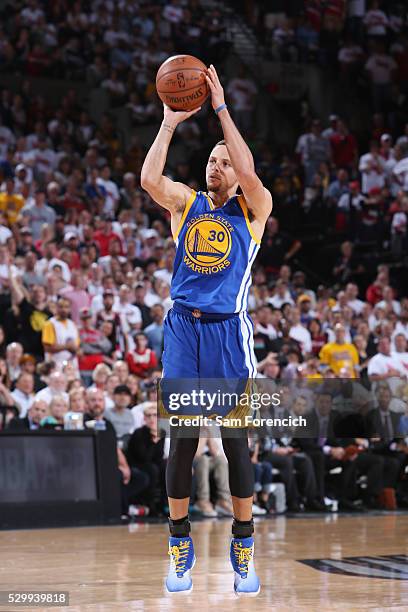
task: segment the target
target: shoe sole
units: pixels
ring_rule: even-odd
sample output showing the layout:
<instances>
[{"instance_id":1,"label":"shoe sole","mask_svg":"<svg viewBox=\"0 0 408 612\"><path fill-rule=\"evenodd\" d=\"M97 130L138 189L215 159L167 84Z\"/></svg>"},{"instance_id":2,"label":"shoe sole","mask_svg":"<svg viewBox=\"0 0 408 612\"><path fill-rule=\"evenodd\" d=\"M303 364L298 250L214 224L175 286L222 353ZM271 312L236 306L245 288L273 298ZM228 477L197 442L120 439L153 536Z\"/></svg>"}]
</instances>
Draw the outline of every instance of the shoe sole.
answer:
<instances>
[{"instance_id":1,"label":"shoe sole","mask_svg":"<svg viewBox=\"0 0 408 612\"><path fill-rule=\"evenodd\" d=\"M190 594L193 590L193 584L189 589L177 591L169 591L166 585L165 589L167 594L171 595L182 596Z\"/></svg>"},{"instance_id":2,"label":"shoe sole","mask_svg":"<svg viewBox=\"0 0 408 612\"><path fill-rule=\"evenodd\" d=\"M234 589L234 592L237 597L255 597L260 593L261 587L259 586L258 590L255 592L239 592Z\"/></svg>"},{"instance_id":3,"label":"shoe sole","mask_svg":"<svg viewBox=\"0 0 408 612\"><path fill-rule=\"evenodd\" d=\"M167 594L174 595L186 595L192 592L193 588L193 583L192 583L190 588L188 589L177 591L172 591L168 590L167 585L166 583L165 585L165 589L167 593ZM196 561L196 557L194 557L193 563L191 568L190 571L192 571L195 565Z\"/></svg>"}]
</instances>

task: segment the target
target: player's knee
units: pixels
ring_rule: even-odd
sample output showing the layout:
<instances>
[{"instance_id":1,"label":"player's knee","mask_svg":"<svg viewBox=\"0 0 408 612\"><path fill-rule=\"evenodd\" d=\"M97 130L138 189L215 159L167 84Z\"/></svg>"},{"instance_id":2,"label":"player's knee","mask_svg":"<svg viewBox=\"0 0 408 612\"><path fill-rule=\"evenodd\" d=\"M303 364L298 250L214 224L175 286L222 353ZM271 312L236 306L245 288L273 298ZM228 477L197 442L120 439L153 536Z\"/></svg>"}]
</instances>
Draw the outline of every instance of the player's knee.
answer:
<instances>
[{"instance_id":1,"label":"player's knee","mask_svg":"<svg viewBox=\"0 0 408 612\"><path fill-rule=\"evenodd\" d=\"M250 461L249 453L248 442L246 437L226 437L222 440L224 452L227 458L229 463L234 462Z\"/></svg>"},{"instance_id":2,"label":"player's knee","mask_svg":"<svg viewBox=\"0 0 408 612\"><path fill-rule=\"evenodd\" d=\"M169 456L168 461L179 461L183 462L191 459L192 462L198 446L198 439L194 438L174 438L176 439L171 439L170 443Z\"/></svg>"}]
</instances>

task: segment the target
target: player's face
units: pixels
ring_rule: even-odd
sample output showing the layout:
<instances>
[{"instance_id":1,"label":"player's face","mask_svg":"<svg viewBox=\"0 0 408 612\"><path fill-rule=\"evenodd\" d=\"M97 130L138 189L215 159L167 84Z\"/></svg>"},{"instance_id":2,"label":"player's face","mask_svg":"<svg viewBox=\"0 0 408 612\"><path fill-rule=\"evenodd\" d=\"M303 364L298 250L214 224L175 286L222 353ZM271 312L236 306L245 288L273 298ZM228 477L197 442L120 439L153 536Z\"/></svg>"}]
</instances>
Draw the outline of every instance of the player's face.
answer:
<instances>
[{"instance_id":1,"label":"player's face","mask_svg":"<svg viewBox=\"0 0 408 612\"><path fill-rule=\"evenodd\" d=\"M206 174L207 190L215 193L220 192L225 192L233 188L237 183L236 175L231 163L226 145L218 145L212 151L209 158L206 169Z\"/></svg>"}]
</instances>

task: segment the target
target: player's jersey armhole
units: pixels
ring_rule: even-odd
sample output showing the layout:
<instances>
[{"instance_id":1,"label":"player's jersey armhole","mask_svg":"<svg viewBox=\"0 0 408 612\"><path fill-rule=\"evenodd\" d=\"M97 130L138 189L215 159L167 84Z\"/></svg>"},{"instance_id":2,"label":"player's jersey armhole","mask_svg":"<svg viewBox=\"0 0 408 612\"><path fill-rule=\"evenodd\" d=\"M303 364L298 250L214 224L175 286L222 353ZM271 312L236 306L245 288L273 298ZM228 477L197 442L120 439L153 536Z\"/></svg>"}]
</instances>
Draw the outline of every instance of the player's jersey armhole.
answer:
<instances>
[{"instance_id":1,"label":"player's jersey armhole","mask_svg":"<svg viewBox=\"0 0 408 612\"><path fill-rule=\"evenodd\" d=\"M186 204L181 218L177 229L174 235L173 236L174 241L176 241L182 228L189 211L196 198L197 194L195 190L192 190L191 194Z\"/></svg>"},{"instance_id":2,"label":"player's jersey armhole","mask_svg":"<svg viewBox=\"0 0 408 612\"><path fill-rule=\"evenodd\" d=\"M241 208L244 215L248 230L253 240L259 245L261 244L261 239L257 238L252 228L249 218L247 205L245 199L243 195L238 195L237 198L239 204Z\"/></svg>"},{"instance_id":3,"label":"player's jersey armhole","mask_svg":"<svg viewBox=\"0 0 408 612\"><path fill-rule=\"evenodd\" d=\"M207 193L204 193L204 195L208 202L210 209L210 210L214 210L214 208L215 208L213 203L210 197Z\"/></svg>"}]
</instances>

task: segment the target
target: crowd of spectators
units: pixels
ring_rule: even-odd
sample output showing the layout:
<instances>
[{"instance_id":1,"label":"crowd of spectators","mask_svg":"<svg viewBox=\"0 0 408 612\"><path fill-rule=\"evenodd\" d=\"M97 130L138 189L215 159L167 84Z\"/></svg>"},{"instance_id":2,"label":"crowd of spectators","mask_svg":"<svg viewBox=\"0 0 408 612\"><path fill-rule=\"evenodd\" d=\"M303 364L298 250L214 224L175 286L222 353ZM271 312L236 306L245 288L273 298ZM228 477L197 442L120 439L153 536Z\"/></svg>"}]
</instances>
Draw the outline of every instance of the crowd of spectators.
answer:
<instances>
[{"instance_id":1,"label":"crowd of spectators","mask_svg":"<svg viewBox=\"0 0 408 612\"><path fill-rule=\"evenodd\" d=\"M336 496L344 509L354 509L363 492L365 507L406 505L405 448L408 357L408 295L405 286L408 207L408 116L403 108L392 122L388 113L374 114L369 152L350 130L344 117L330 116L327 126L309 116L294 151L274 152L270 144L255 141L251 119L259 86L240 68L226 88L232 113L253 148L257 171L274 196L274 206L254 268L248 307L254 323L259 378L282 378L291 385L307 386L309 382L345 381L339 390L334 384L313 402L307 392L298 394L289 385L286 406L296 413L312 411L316 418L309 444L295 432L261 432L251 448L257 485L254 500L256 513L276 510L276 479L285 483L287 509L326 510L328 496ZM0 428L67 428L79 413L84 425L108 429L118 440L118 464L122 481L124 514L132 501L154 513L162 513L165 501L164 476L167 445L160 433L156 416L157 382L161 375L164 317L171 307L170 286L175 249L167 213L155 205L139 187L140 168L145 153L136 136L125 149L109 112L96 125L70 89L56 107L45 95L33 96L29 78L17 90L2 88L0 104ZM85 78L93 86L103 86L105 75L124 84L116 103L160 109L143 75L151 77L160 61L178 49L208 58L212 45L224 44L216 10L199 14L197 2L144 3L74 2L14 2L0 38L0 62L4 69L20 70L23 74ZM198 449L195 475L196 509L209 516L231 513L226 461L216 439L207 438ZM171 177L199 189L208 150L221 136L216 118L206 109L178 128L175 139L194 155L167 170ZM302 256L308 229L319 226L338 248L336 261L325 278L305 273ZM367 435L334 436L327 415L339 412L337 397L357 396L351 410L364 419ZM360 256L364 249L384 257L375 270ZM145 124L159 115L139 113L135 123ZM28 59L33 53L41 72L30 73ZM339 468L342 475L332 486L330 472ZM155 45L158 36L169 39L168 47ZM202 36L212 26L213 36Z\"/></svg>"},{"instance_id":2,"label":"crowd of spectators","mask_svg":"<svg viewBox=\"0 0 408 612\"><path fill-rule=\"evenodd\" d=\"M127 105L137 125L159 117L160 109L154 89L155 76L158 66L168 57L179 52L195 55L210 63L228 46L225 26L222 22L221 13L217 8L204 9L198 0L145 1L127 0L117 2L101 0L69 2L65 0L19 0L3 3L2 22L0 33L0 71L11 71L33 76L86 82L90 87L106 89L111 99L112 106ZM13 112L18 123L24 123L25 117L20 100L13 100Z\"/></svg>"},{"instance_id":3,"label":"crowd of spectators","mask_svg":"<svg viewBox=\"0 0 408 612\"><path fill-rule=\"evenodd\" d=\"M267 57L275 60L289 62L314 63L330 68L339 67L342 74L347 73L349 77L357 77L361 74L361 69L365 68L374 84L383 86L390 82L390 76L393 71L397 74L399 83L406 89L406 66L407 40L406 36L407 18L406 6L399 0L392 1L370 0L299 0L289 1L279 0L273 3L257 2L246 2L241 9L257 33ZM352 87L352 78L347 83Z\"/></svg>"}]
</instances>

